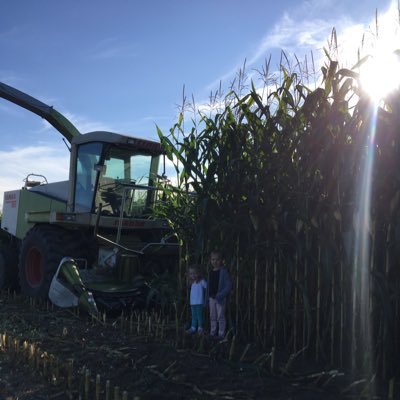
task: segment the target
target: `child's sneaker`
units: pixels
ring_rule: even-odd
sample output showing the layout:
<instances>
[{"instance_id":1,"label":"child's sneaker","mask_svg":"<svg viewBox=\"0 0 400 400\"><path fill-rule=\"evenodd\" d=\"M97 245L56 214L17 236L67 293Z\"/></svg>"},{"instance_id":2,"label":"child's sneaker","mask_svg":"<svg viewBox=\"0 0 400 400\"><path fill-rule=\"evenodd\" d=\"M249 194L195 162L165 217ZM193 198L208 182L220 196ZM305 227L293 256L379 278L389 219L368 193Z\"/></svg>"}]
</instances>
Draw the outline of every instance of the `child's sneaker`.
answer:
<instances>
[{"instance_id":1,"label":"child's sneaker","mask_svg":"<svg viewBox=\"0 0 400 400\"><path fill-rule=\"evenodd\" d=\"M198 331L197 332L199 336L202 336L204 332L202 328L198 328Z\"/></svg>"},{"instance_id":2,"label":"child's sneaker","mask_svg":"<svg viewBox=\"0 0 400 400\"><path fill-rule=\"evenodd\" d=\"M195 333L195 329L192 327L188 329L185 331L186 334L191 335Z\"/></svg>"}]
</instances>

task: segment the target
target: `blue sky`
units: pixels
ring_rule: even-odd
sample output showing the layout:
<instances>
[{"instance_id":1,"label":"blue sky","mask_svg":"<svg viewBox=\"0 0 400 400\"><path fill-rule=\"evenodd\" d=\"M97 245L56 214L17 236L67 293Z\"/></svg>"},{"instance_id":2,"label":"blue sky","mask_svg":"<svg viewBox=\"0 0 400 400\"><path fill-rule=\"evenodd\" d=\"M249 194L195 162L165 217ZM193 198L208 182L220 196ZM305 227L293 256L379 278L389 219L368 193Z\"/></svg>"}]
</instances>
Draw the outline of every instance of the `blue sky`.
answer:
<instances>
[{"instance_id":1,"label":"blue sky","mask_svg":"<svg viewBox=\"0 0 400 400\"><path fill-rule=\"evenodd\" d=\"M165 132L174 124L184 85L189 98L193 94L198 104L206 102L210 91L216 89L221 79L223 84L229 84L246 58L248 72L260 68L266 58L272 55L272 66L277 65L281 49L300 57L313 51L316 60L320 57L333 27L338 31L340 46L350 48L353 55L364 31L374 24L375 9L383 15L391 5L389 0L350 1L346 0L273 1L251 0L156 0L146 2L130 0L89 0L83 1L15 0L2 2L0 6L0 81L20 89L54 107L69 118L81 131L108 130L153 139L157 139L155 123ZM0 203L3 191L21 187L23 178L29 173L45 174L51 181L67 179L68 153L60 135L38 117L0 98L0 136L1 140Z\"/></svg>"}]
</instances>

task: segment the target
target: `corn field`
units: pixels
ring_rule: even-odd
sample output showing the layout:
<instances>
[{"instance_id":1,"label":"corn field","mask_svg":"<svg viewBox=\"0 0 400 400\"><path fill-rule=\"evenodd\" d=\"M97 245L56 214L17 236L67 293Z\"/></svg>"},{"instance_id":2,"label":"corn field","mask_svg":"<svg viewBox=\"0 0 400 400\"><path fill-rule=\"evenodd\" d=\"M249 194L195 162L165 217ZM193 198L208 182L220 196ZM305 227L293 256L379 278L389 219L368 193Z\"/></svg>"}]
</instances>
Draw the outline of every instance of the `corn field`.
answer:
<instances>
[{"instance_id":1,"label":"corn field","mask_svg":"<svg viewBox=\"0 0 400 400\"><path fill-rule=\"evenodd\" d=\"M378 109L359 87L357 69L341 69L338 62L328 57L322 72L322 84L315 89L309 89L305 74L281 63L280 76L272 83L265 78L263 91L243 84L223 97L213 96L214 105L222 99L221 107L208 114L200 113L188 123L183 109L177 122L167 135L158 130L169 159L175 164L179 188L166 184L168 201L160 211L170 219L182 245L179 278L179 284L184 294L186 267L193 262L207 264L207 255L214 247L221 250L235 284L229 302L230 325L233 333L245 342L252 341L265 348L273 346L284 348L294 354L303 354L324 365L361 370L368 360L373 372L386 379L398 374L400 319L399 239L400 231L400 91L393 92ZM364 232L368 245L368 296L366 309L370 320L371 347L364 347L360 338L363 334L364 325L360 319L361 307L356 288L361 283L354 255L358 215L360 211L360 184L366 160L369 156L367 143L372 140L374 154L368 225ZM268 76L269 63L265 62L264 77Z\"/></svg>"}]
</instances>

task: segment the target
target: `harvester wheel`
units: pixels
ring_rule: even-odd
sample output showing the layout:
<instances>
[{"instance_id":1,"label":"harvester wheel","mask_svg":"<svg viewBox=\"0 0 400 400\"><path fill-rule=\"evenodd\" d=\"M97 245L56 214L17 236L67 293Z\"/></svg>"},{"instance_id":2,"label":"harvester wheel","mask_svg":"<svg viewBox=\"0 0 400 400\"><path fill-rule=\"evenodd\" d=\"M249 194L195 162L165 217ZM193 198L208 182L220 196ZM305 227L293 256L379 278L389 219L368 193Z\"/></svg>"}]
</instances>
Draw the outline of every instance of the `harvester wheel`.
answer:
<instances>
[{"instance_id":1,"label":"harvester wheel","mask_svg":"<svg viewBox=\"0 0 400 400\"><path fill-rule=\"evenodd\" d=\"M50 284L53 277L61 260L65 256L73 256L66 253L65 249L71 242L71 236L69 232L60 227L45 225L39 225L32 228L27 234L22 243L20 255L19 268L19 279L22 293L31 297L47 298Z\"/></svg>"},{"instance_id":2,"label":"harvester wheel","mask_svg":"<svg viewBox=\"0 0 400 400\"><path fill-rule=\"evenodd\" d=\"M9 288L13 289L17 288L18 282L17 275L18 277L18 264L17 249L10 244L0 244L0 289Z\"/></svg>"}]
</instances>

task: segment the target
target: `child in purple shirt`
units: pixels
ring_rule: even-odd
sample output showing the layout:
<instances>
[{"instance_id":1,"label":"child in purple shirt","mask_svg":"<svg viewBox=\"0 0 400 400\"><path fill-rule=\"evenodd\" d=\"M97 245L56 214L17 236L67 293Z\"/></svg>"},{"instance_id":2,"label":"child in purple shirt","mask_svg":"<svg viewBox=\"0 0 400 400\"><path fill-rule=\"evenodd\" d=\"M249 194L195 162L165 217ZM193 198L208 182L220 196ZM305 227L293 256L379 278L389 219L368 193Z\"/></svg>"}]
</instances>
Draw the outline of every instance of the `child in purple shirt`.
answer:
<instances>
[{"instance_id":1,"label":"child in purple shirt","mask_svg":"<svg viewBox=\"0 0 400 400\"><path fill-rule=\"evenodd\" d=\"M222 259L221 254L217 251L213 251L210 256L210 261L212 268L208 276L208 295L210 318L210 335L219 337L220 339L224 338L226 327L226 319L225 315L226 299L232 287L231 280L228 271L222 264Z\"/></svg>"}]
</instances>

